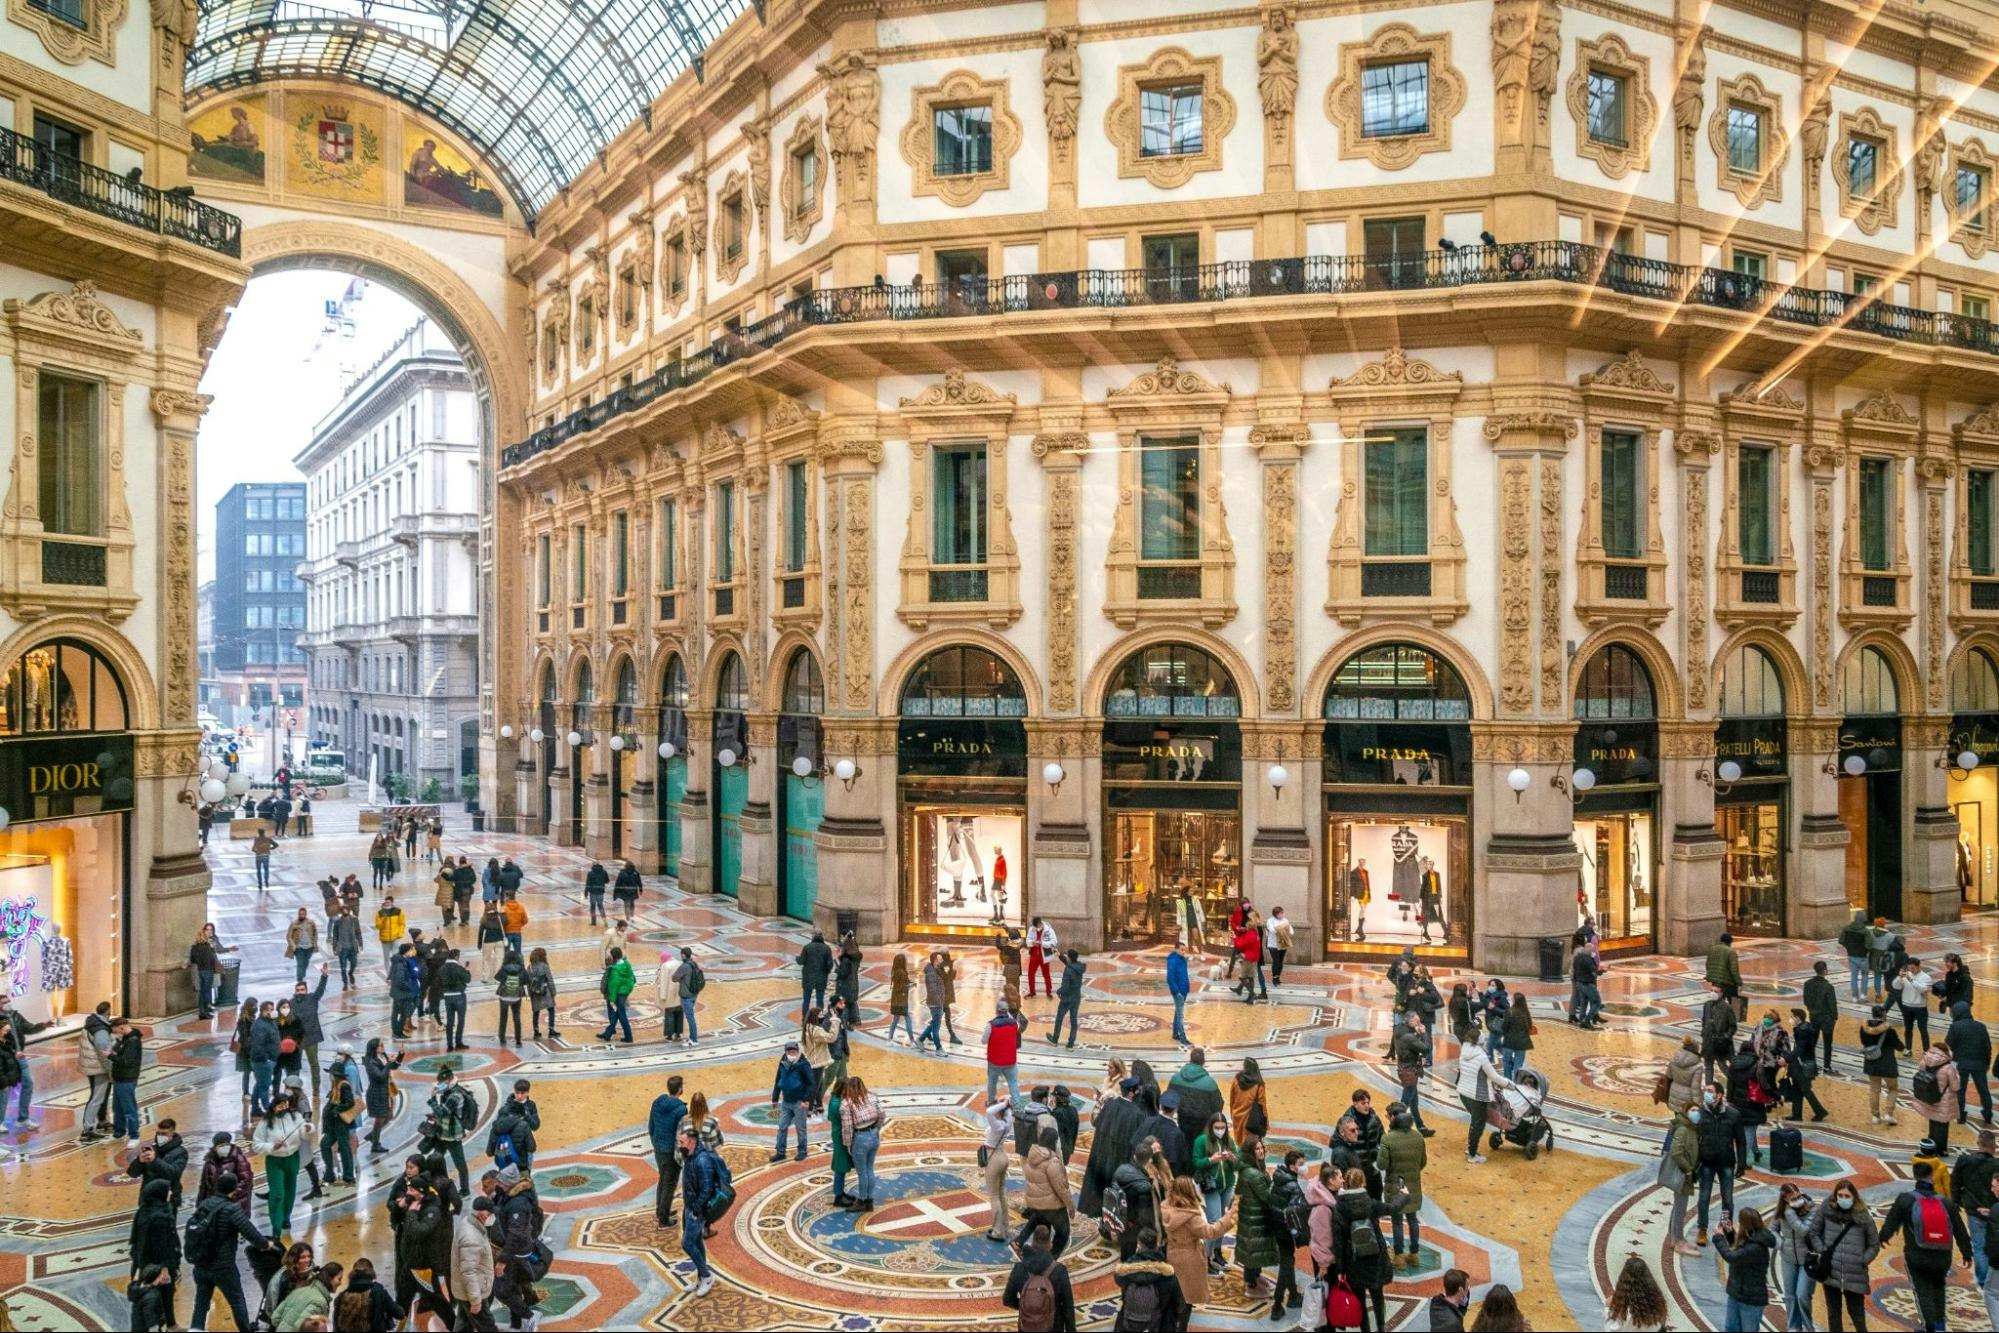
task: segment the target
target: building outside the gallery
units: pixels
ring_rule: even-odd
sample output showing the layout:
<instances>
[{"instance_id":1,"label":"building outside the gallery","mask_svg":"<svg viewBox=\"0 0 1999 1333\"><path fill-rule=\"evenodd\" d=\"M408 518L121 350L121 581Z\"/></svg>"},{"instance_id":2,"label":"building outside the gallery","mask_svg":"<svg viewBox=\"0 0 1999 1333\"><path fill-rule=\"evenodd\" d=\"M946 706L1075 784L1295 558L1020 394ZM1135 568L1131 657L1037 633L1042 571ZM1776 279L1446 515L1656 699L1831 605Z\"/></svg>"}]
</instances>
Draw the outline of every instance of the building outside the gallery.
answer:
<instances>
[{"instance_id":1,"label":"building outside the gallery","mask_svg":"<svg viewBox=\"0 0 1999 1333\"><path fill-rule=\"evenodd\" d=\"M1999 461L1999 333L1990 321L1999 99L1971 9L1930 6L1948 42L1819 10L1581 10L1504 0L1493 6L1127 17L1081 5L940 10L965 40L939 47L902 22L809 5L732 27L654 116L544 209L512 263L534 390L530 429L504 436L495 506L494 765L485 799L507 821L773 913L858 926L865 939L978 934L1039 915L1084 948L1159 942L1194 920L1218 944L1235 901L1286 907L1304 957L1421 955L1519 971L1587 916L1614 950L1698 951L1722 932L1828 936L1858 910L1922 923L1999 902L1999 567L1992 512Z\"/></svg>"},{"instance_id":2,"label":"building outside the gallery","mask_svg":"<svg viewBox=\"0 0 1999 1333\"><path fill-rule=\"evenodd\" d=\"M304 560L296 565L307 589L304 640L311 680L310 739L345 755L352 774L393 779L414 798L435 782L434 799L458 799L462 779L477 775L478 626L476 601L480 425L473 387L460 356L433 321L420 318L348 386L294 461L307 478Z\"/></svg>"}]
</instances>

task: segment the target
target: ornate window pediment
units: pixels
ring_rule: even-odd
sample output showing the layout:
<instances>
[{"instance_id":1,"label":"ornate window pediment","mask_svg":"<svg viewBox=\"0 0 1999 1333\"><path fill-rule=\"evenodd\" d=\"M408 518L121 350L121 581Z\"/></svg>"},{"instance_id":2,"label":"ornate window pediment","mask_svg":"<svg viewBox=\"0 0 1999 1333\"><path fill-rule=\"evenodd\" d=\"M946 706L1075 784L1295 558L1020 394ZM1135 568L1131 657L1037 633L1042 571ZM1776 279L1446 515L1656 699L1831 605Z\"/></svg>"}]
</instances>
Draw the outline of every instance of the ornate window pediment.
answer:
<instances>
[{"instance_id":1,"label":"ornate window pediment","mask_svg":"<svg viewBox=\"0 0 1999 1333\"><path fill-rule=\"evenodd\" d=\"M940 83L913 88L911 98L911 117L902 134L900 144L902 156L911 169L911 196L940 198L954 207L966 207L988 191L1003 191L1010 186L1010 165L1022 142L1022 128L1009 103L1009 83L1003 79L984 79L972 71L960 69L948 74ZM940 163L937 115L965 108L982 109L988 113L989 152L982 161Z\"/></svg>"},{"instance_id":2,"label":"ornate window pediment","mask_svg":"<svg viewBox=\"0 0 1999 1333\"><path fill-rule=\"evenodd\" d=\"M1326 113L1339 131L1341 159L1366 159L1382 170L1402 170L1427 153L1450 151L1452 122L1466 103L1465 78L1452 64L1450 33L1421 34L1409 23L1384 23L1365 40L1341 45L1339 74L1326 91ZM1421 128L1386 134L1367 134L1362 91L1370 67L1421 61L1426 65L1426 111Z\"/></svg>"},{"instance_id":3,"label":"ornate window pediment","mask_svg":"<svg viewBox=\"0 0 1999 1333\"><path fill-rule=\"evenodd\" d=\"M38 6L27 0L7 0L7 21L34 32L50 55L63 64L78 65L90 60L116 66L116 37L129 13L127 0L80 0L81 24L71 23L56 15L50 6Z\"/></svg>"},{"instance_id":4,"label":"ornate window pediment","mask_svg":"<svg viewBox=\"0 0 1999 1333\"><path fill-rule=\"evenodd\" d=\"M1872 235L1897 223L1903 170L1896 150L1896 132L1893 126L1884 123L1872 107L1839 115L1839 142L1831 163L1841 215L1853 219L1863 233Z\"/></svg>"},{"instance_id":5,"label":"ornate window pediment","mask_svg":"<svg viewBox=\"0 0 1999 1333\"><path fill-rule=\"evenodd\" d=\"M1908 465L1921 446L1920 422L1893 393L1883 387L1840 414L1845 498L1845 528L1840 560L1840 621L1852 628L1880 625L1902 630L1913 618L1909 548Z\"/></svg>"},{"instance_id":6,"label":"ornate window pediment","mask_svg":"<svg viewBox=\"0 0 1999 1333\"><path fill-rule=\"evenodd\" d=\"M911 453L909 522L901 558L901 617L919 631L935 623L982 623L998 629L1016 622L1023 613L1019 592L1019 555L1012 528L1009 498L1008 447L1016 395L997 391L954 368L915 396L901 399L900 410Z\"/></svg>"},{"instance_id":7,"label":"ornate window pediment","mask_svg":"<svg viewBox=\"0 0 1999 1333\"><path fill-rule=\"evenodd\" d=\"M1586 479L1577 540L1577 615L1591 628L1622 622L1657 626L1668 614L1661 498L1662 446L1675 401L1675 386L1661 379L1635 350L1577 379L1577 387L1583 410Z\"/></svg>"},{"instance_id":8,"label":"ornate window pediment","mask_svg":"<svg viewBox=\"0 0 1999 1333\"><path fill-rule=\"evenodd\" d=\"M1792 145L1785 132L1781 97L1768 91L1754 74L1746 73L1733 80L1718 81L1715 109L1709 120L1709 141L1716 157L1719 188L1733 194L1746 209L1782 200L1783 175Z\"/></svg>"},{"instance_id":9,"label":"ornate window pediment","mask_svg":"<svg viewBox=\"0 0 1999 1333\"><path fill-rule=\"evenodd\" d=\"M1720 396L1723 514L1716 554L1715 619L1730 629L1758 623L1787 628L1798 616L1796 556L1791 525L1793 460L1806 439L1804 403L1789 396L1781 385L1762 390L1753 382ZM1689 431L1676 431L1676 448Z\"/></svg>"},{"instance_id":10,"label":"ornate window pediment","mask_svg":"<svg viewBox=\"0 0 1999 1333\"><path fill-rule=\"evenodd\" d=\"M784 146L784 161L780 195L783 212L783 235L787 241L803 244L823 214L824 183L829 169L823 122L817 117L807 115L797 119Z\"/></svg>"},{"instance_id":11,"label":"ornate window pediment","mask_svg":"<svg viewBox=\"0 0 1999 1333\"><path fill-rule=\"evenodd\" d=\"M1972 258L1981 257L1999 247L1999 206L1995 206L1995 170L1999 165L1978 138L1973 137L1951 147L1949 155L1949 177L1945 184L1945 202L1953 238Z\"/></svg>"},{"instance_id":12,"label":"ornate window pediment","mask_svg":"<svg viewBox=\"0 0 1999 1333\"><path fill-rule=\"evenodd\" d=\"M778 530L782 534L774 576L774 622L785 627L817 627L821 620L824 571L819 519L821 486L816 456L820 414L786 395L775 400L764 412L762 444L778 482ZM795 477L791 466L802 462L804 470ZM794 546L801 544L798 560L793 562Z\"/></svg>"},{"instance_id":13,"label":"ornate window pediment","mask_svg":"<svg viewBox=\"0 0 1999 1333\"><path fill-rule=\"evenodd\" d=\"M1160 189L1173 189L1187 183L1196 173L1221 169L1224 143L1236 120L1235 101L1222 84L1222 56L1196 57L1181 47L1164 47L1142 63L1122 66L1118 71L1118 93L1105 114L1106 135L1117 148L1119 177L1144 179ZM1199 91L1199 147L1188 151L1147 152L1146 93L1161 94L1177 90Z\"/></svg>"},{"instance_id":14,"label":"ornate window pediment","mask_svg":"<svg viewBox=\"0 0 1999 1333\"><path fill-rule=\"evenodd\" d=\"M691 282L690 244L687 218L684 212L668 223L662 231L659 251L657 288L659 305L668 318L675 318L688 302Z\"/></svg>"},{"instance_id":15,"label":"ornate window pediment","mask_svg":"<svg viewBox=\"0 0 1999 1333\"><path fill-rule=\"evenodd\" d=\"M732 283L740 276L748 262L751 249L752 212L749 200L747 175L741 169L729 172L716 194L717 224L715 259L717 277L723 282Z\"/></svg>"},{"instance_id":16,"label":"ornate window pediment","mask_svg":"<svg viewBox=\"0 0 1999 1333\"><path fill-rule=\"evenodd\" d=\"M1106 566L1108 585L1104 612L1121 629L1146 621L1219 625L1235 618L1234 550L1221 497L1221 427L1233 393L1229 385L1214 383L1167 356L1126 385L1108 393L1104 404L1117 419L1118 496Z\"/></svg>"},{"instance_id":17,"label":"ornate window pediment","mask_svg":"<svg viewBox=\"0 0 1999 1333\"><path fill-rule=\"evenodd\" d=\"M1576 67L1566 87L1566 101L1576 125L1578 155L1595 162L1614 180L1649 169L1651 144L1658 125L1658 105L1650 90L1650 59L1633 53L1614 32L1595 40L1577 40Z\"/></svg>"}]
</instances>

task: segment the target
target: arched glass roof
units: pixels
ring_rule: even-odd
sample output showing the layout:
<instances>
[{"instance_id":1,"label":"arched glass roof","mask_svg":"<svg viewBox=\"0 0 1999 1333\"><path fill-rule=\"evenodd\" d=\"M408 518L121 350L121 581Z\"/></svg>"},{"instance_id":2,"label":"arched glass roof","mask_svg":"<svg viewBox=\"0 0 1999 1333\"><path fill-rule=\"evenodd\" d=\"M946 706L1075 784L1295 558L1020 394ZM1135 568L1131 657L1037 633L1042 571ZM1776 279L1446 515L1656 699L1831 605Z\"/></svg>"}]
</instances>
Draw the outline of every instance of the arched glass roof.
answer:
<instances>
[{"instance_id":1,"label":"arched glass roof","mask_svg":"<svg viewBox=\"0 0 1999 1333\"><path fill-rule=\"evenodd\" d=\"M189 94L286 78L323 78L369 86L403 100L466 138L501 176L528 220L599 155L613 137L648 114L652 99L686 68L699 68L708 44L746 7L746 0L313 0L200 0L200 24L184 77Z\"/></svg>"}]
</instances>

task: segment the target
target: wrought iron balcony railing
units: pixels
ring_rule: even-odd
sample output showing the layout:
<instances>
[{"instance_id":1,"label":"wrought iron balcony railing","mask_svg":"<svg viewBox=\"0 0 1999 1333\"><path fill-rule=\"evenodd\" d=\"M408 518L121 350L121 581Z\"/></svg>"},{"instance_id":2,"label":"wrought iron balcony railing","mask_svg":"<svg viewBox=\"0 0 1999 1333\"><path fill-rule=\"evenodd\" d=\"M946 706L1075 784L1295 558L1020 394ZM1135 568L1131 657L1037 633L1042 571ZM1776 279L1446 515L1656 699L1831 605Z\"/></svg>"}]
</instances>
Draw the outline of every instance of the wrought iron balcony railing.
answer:
<instances>
[{"instance_id":1,"label":"wrought iron balcony railing","mask_svg":"<svg viewBox=\"0 0 1999 1333\"><path fill-rule=\"evenodd\" d=\"M1357 256L1313 256L1229 262L1164 270L1083 270L902 286L880 285L819 290L570 415L502 450L502 467L512 467L781 342L805 328L870 322L993 317L1051 309L1116 309L1302 295L1324 296L1552 281L1685 305L1731 310L1792 325L1849 329L1926 345L1953 346L1999 356L1999 324L1960 315L1893 305L1872 296L1789 286L1726 270L1662 262L1572 242L1540 241L1441 250L1384 260Z\"/></svg>"},{"instance_id":2,"label":"wrought iron balcony railing","mask_svg":"<svg viewBox=\"0 0 1999 1333\"><path fill-rule=\"evenodd\" d=\"M31 138L0 127L0 178L30 187L58 201L137 228L175 238L233 258L241 258L241 219L188 196L161 190L44 147Z\"/></svg>"}]
</instances>

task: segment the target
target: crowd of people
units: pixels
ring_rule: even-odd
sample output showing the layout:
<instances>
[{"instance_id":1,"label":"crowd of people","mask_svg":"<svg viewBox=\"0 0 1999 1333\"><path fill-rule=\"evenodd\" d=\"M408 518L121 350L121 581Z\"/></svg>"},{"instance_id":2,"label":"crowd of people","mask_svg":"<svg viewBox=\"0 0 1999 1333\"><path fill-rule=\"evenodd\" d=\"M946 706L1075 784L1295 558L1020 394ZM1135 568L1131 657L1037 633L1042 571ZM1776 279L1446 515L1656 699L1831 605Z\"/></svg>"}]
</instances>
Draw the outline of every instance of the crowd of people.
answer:
<instances>
[{"instance_id":1,"label":"crowd of people","mask_svg":"<svg viewBox=\"0 0 1999 1333\"><path fill-rule=\"evenodd\" d=\"M829 1149L831 1203L864 1215L881 1201L877 1162L888 1117L855 1033L935 1055L976 1040L988 1073L977 1155L996 1263L1012 1262L1002 1299L1022 1329L1074 1329L1077 1297L1069 1270L1083 1218L1114 1256L1120 1328L1187 1329L1230 1271L1274 1325L1383 1329L1392 1284L1430 1282L1430 1328L1525 1329L1516 1293L1426 1260L1422 1234L1430 1147L1423 1093L1452 1088L1467 1121L1466 1163L1476 1167L1534 1089L1535 1007L1501 980L1440 982L1410 949L1386 970L1392 1098L1360 1086L1309 1148L1320 1107L1277 1107L1254 1056L1217 1070L1185 1029L1199 942L1168 946L1160 972L1186 1059L1170 1074L1113 1057L1099 1089L1020 1080L1034 1043L1073 1048L1089 964L1038 918L1023 931L997 927L990 943L1000 982L987 1021L960 1034L962 948L891 949L883 1014L861 1012L865 951L853 935L814 935L798 952L799 1029L773 1068L774 1163ZM530 1328L552 1256L532 1175L542 1118L526 1078L489 1107L446 1059L417 1087L404 1059L465 1050L471 992L491 988L494 1042L520 1044L524 1002L535 1041L558 1039L557 981L545 947L527 948L526 875L511 860L446 855L430 827L412 819L372 840L370 885L354 874L320 880L323 917L302 906L283 932L291 987L266 998L222 994L228 946L210 923L189 947L202 1016L233 1015L230 1049L241 1079L242 1125L192 1149L169 1118L144 1137L137 1093L147 1033L103 1003L83 1019L74 1046L88 1084L80 1140L124 1139L123 1168L139 1186L130 1249L133 1328L173 1328L190 1277L195 1328L220 1301L245 1328L254 1304L273 1328L498 1328ZM1670 1248L1691 1258L1711 1246L1726 1278L1720 1328L1757 1329L1772 1302L1785 1306L1787 1328L1865 1326L1873 1259L1898 1240L1926 1328L1940 1328L1952 1258L1971 1267L1999 1324L1998 1229L1988 1223L1999 1184L1999 1148L1989 1099L1990 1037L1970 1010L1971 974L1955 954L1931 972L1884 923L1856 919L1845 934L1850 1002L1870 1006L1844 1051L1835 1046L1841 998L1822 961L1791 1004L1749 1020L1739 959L1725 934L1704 961L1710 998L1653 1090L1668 1120L1656 1174L1670 1201ZM1855 1052L1880 1124L1908 1104L1927 1126L1903 1191L1878 1212L1847 1179L1815 1197L1790 1180L1768 1210L1735 1207L1735 1187L1766 1159L1776 1175L1799 1170L1796 1122L1827 1118L1813 1085ZM591 866L577 887L603 937L598 956L603 1043L636 1044L630 998L649 984L663 1043L696 1047L705 974L693 948L663 950L643 977L634 957L643 877L629 864ZM676 1237L702 1297L715 1286L705 1246L735 1198L719 1117L678 1071L649 1109L657 1224ZM337 1262L293 1238L295 1219L323 1199L346 1207L394 1149L384 1137L402 1122L408 1152L385 1200L392 1252ZM1282 984L1290 924L1243 901L1231 915L1231 954L1207 976L1251 1003ZM0 1088L13 1095L17 1127L37 1131L29 1040L40 1032L0 996ZM329 1039L321 1010L337 966L341 991L384 986L392 1002L387 1033L360 1041ZM1620 1272L1606 1318L1613 1328L1662 1328L1668 1307L1653 1268L1636 1256ZM1547 1007L1584 1030L1602 1025L1602 961L1587 922L1575 939L1569 1001ZM421 839L439 928L414 925L398 900ZM1983 1127L1953 1160L1950 1130L1968 1122L1975 1090ZM381 948L381 972L360 962L367 919ZM1046 1027L1028 1009L1043 997L1053 1010Z\"/></svg>"}]
</instances>

